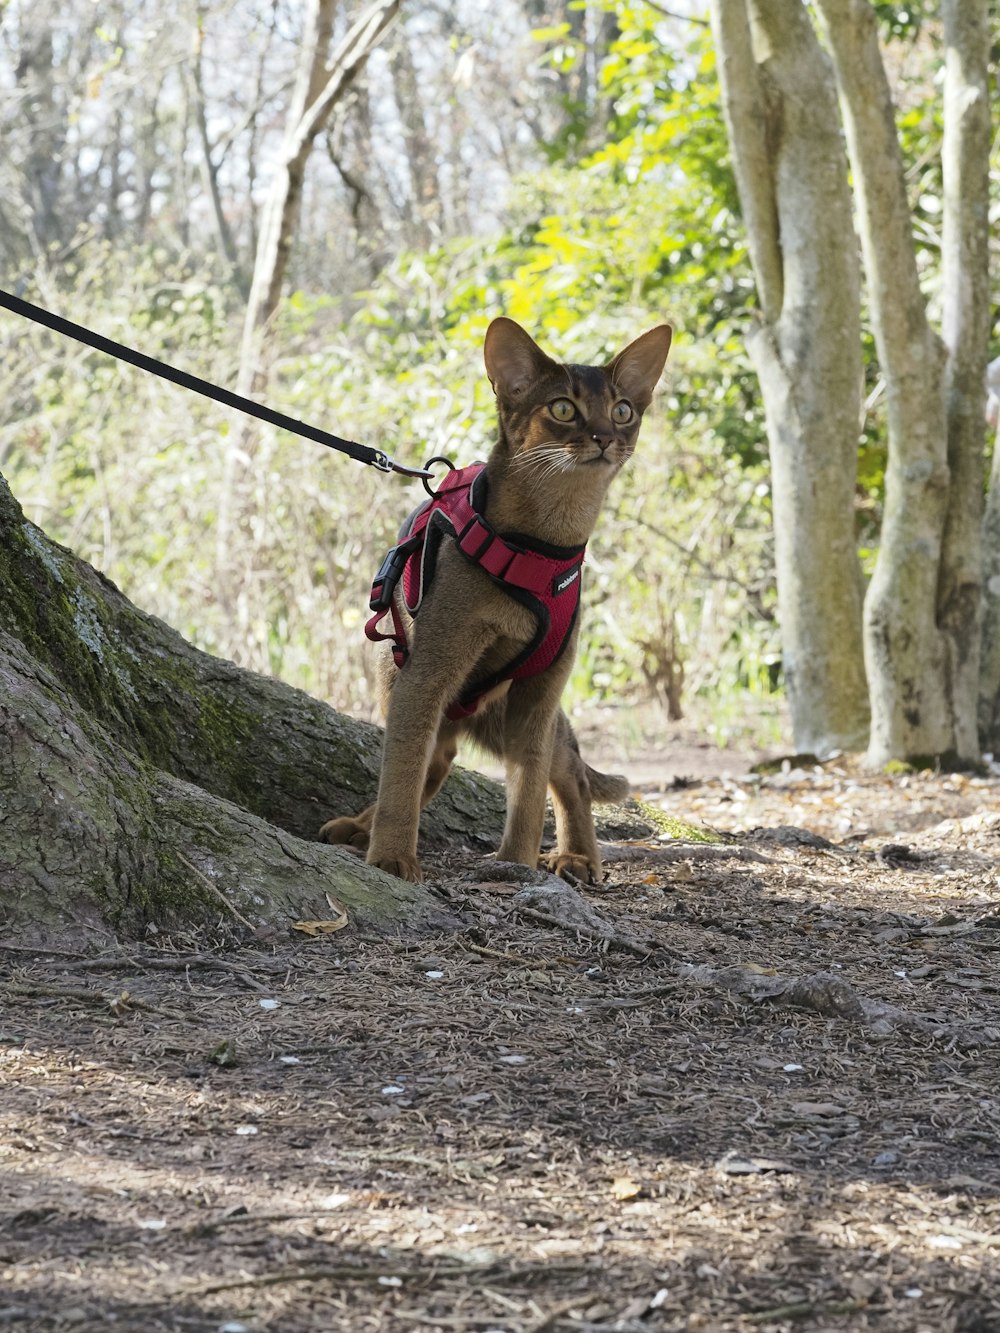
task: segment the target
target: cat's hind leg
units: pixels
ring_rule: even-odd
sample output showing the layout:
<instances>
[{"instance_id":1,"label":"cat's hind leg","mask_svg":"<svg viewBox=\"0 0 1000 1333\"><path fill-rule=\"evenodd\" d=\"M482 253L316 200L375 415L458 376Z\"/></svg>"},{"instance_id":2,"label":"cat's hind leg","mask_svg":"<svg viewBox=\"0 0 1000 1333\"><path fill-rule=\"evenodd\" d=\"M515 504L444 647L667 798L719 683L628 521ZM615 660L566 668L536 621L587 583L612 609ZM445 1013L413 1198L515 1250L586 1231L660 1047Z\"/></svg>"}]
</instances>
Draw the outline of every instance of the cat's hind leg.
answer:
<instances>
[{"instance_id":1,"label":"cat's hind leg","mask_svg":"<svg viewBox=\"0 0 1000 1333\"><path fill-rule=\"evenodd\" d=\"M557 849L544 859L548 868L563 878L571 877L585 883L600 883L604 875L592 815L592 796L588 767L580 755L575 736L565 714L560 710L557 717L549 781L556 821Z\"/></svg>"},{"instance_id":2,"label":"cat's hind leg","mask_svg":"<svg viewBox=\"0 0 1000 1333\"><path fill-rule=\"evenodd\" d=\"M376 807L373 803L356 816L348 816L336 817L323 824L319 831L320 840L333 844L353 846L361 851L366 851L369 845L370 833Z\"/></svg>"}]
</instances>

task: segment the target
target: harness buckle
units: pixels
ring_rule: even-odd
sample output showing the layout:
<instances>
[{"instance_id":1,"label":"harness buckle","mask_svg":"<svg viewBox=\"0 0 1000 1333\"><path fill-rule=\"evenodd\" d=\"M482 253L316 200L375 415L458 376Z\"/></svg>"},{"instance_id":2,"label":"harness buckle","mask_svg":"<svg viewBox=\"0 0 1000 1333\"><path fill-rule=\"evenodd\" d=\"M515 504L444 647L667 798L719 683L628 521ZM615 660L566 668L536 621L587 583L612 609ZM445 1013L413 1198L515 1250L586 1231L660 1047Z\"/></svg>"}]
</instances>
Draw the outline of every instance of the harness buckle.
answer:
<instances>
[{"instance_id":1,"label":"harness buckle","mask_svg":"<svg viewBox=\"0 0 1000 1333\"><path fill-rule=\"evenodd\" d=\"M390 606L394 591L402 574L408 559L415 546L415 542L411 540L395 546L388 551L373 580L369 605L372 611L383 611Z\"/></svg>"}]
</instances>

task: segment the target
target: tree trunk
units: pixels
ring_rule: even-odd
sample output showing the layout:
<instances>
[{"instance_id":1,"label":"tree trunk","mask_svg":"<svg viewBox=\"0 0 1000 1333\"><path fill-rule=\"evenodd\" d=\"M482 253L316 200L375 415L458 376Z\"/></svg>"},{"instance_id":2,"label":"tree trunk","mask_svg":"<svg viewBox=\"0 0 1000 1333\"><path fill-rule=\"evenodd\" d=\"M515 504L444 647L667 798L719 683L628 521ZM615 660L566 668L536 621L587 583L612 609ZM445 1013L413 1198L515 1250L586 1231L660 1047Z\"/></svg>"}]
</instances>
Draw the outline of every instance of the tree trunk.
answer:
<instances>
[{"instance_id":1,"label":"tree trunk","mask_svg":"<svg viewBox=\"0 0 1000 1333\"><path fill-rule=\"evenodd\" d=\"M869 761L876 766L894 758L974 763L980 758L976 730L976 689L978 673L979 519L982 512L982 433L969 432L969 396L966 385L972 341L982 340L979 386L985 373L985 327L972 291L977 284L988 291L985 237L978 241L980 203L974 198L970 215L956 191L970 187L978 174L984 190L990 137L982 132L976 97L985 98L986 25L984 0L945 9L948 20L948 133L945 202L948 219L943 275L948 313L944 342L930 327L919 281L895 111L879 47L875 15L868 0L818 0L835 63L859 208L859 222L877 348L887 387L889 444L884 521L879 552L865 607L866 654L872 709Z\"/></svg>"},{"instance_id":2,"label":"tree trunk","mask_svg":"<svg viewBox=\"0 0 1000 1333\"><path fill-rule=\"evenodd\" d=\"M865 744L868 718L861 635L863 587L856 551L853 500L862 388L859 283L846 170L831 71L800 0L717 0L713 0L712 13L727 124L761 306L761 324L749 343L763 394L770 447L778 595L784 671L796 748L822 755Z\"/></svg>"},{"instance_id":3,"label":"tree trunk","mask_svg":"<svg viewBox=\"0 0 1000 1333\"><path fill-rule=\"evenodd\" d=\"M391 67L395 90L395 96L407 149L406 162L410 180L410 198L403 229L404 242L409 248L426 249L435 241L441 241L440 215L441 211L439 182L437 175L437 150L428 133L420 81L412 53L406 42L401 42L394 55Z\"/></svg>"},{"instance_id":4,"label":"tree trunk","mask_svg":"<svg viewBox=\"0 0 1000 1333\"><path fill-rule=\"evenodd\" d=\"M396 18L401 0L375 0L352 25L327 63L336 0L312 0L305 27L301 62L289 111L283 149L260 218L260 231L243 331L236 391L245 396L262 395L267 383L267 336L270 323L278 307L299 217L306 164L314 143L335 108L357 78L371 52ZM238 419L226 450L216 526L216 568L219 599L232 612L236 599L228 558L229 535L234 521L237 470L248 463L254 428L242 417Z\"/></svg>"},{"instance_id":5,"label":"tree trunk","mask_svg":"<svg viewBox=\"0 0 1000 1333\"><path fill-rule=\"evenodd\" d=\"M339 102L353 84L371 52L396 18L401 0L377 0L359 16L327 64L327 58L336 0L313 0L304 40L302 63L289 112L283 151L262 214L260 235L245 322L238 392L251 394L260 388L259 334L278 308L299 214L306 163L316 139Z\"/></svg>"},{"instance_id":6,"label":"tree trunk","mask_svg":"<svg viewBox=\"0 0 1000 1333\"><path fill-rule=\"evenodd\" d=\"M205 13L200 4L195 17L192 58L187 72L200 151L205 190L211 203L212 215L221 256L229 268L234 285L244 300L249 298L249 288L241 269L237 249L223 204L218 168L214 160L208 127L208 120L203 80L203 63L202 59Z\"/></svg>"},{"instance_id":7,"label":"tree trunk","mask_svg":"<svg viewBox=\"0 0 1000 1333\"><path fill-rule=\"evenodd\" d=\"M15 12L13 20L18 26L18 62L14 73L16 94L20 104L18 137L24 136L20 176L27 199L35 253L43 253L63 242L72 231L77 220L62 209L61 185L62 167L65 155L67 122L65 99L57 87L56 47L55 34L58 30L58 6L49 0ZM5 130L8 136L15 127L8 125Z\"/></svg>"},{"instance_id":8,"label":"tree trunk","mask_svg":"<svg viewBox=\"0 0 1000 1333\"><path fill-rule=\"evenodd\" d=\"M297 919L326 920L335 915L326 894L342 902L354 923L383 930L438 929L452 920L426 889L399 883L340 849L309 841L330 813L356 810L375 796L380 749L377 729L341 716L302 692L200 653L162 623L136 610L112 584L28 523L0 477L0 915L5 933L15 931L32 941L141 933L151 922L161 928L221 918L284 928ZM502 797L495 783L458 771L423 817L423 834L437 843L456 838L494 844L503 826Z\"/></svg>"},{"instance_id":9,"label":"tree trunk","mask_svg":"<svg viewBox=\"0 0 1000 1333\"><path fill-rule=\"evenodd\" d=\"M983 592L982 532L987 358L990 332L989 237L989 161L992 133L989 97L987 0L945 0L942 6L946 55L944 96L942 285L943 297L942 333L947 353L945 376L946 433L950 482L938 592L938 618L945 640L948 695L952 706L957 755L978 760L983 746L978 733Z\"/></svg>"},{"instance_id":10,"label":"tree trunk","mask_svg":"<svg viewBox=\"0 0 1000 1333\"><path fill-rule=\"evenodd\" d=\"M865 644L872 713L869 761L878 766L890 759L945 754L951 747L950 712L944 690L945 647L936 620L936 600L948 480L943 397L944 347L929 326L916 268L902 160L896 132L892 99L880 53L874 12L867 0L819 0L836 67L859 208L859 222L876 342L887 389L889 445L884 516L879 553L865 605Z\"/></svg>"}]
</instances>

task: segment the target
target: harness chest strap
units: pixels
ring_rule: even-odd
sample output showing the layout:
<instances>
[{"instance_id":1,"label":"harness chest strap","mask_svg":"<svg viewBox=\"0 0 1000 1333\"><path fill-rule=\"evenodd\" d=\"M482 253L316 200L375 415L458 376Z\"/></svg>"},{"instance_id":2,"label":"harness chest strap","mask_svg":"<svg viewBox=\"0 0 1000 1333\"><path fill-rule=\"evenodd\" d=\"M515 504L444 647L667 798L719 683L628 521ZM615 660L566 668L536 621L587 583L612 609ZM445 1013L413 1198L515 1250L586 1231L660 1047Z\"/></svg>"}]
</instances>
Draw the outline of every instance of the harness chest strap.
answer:
<instances>
[{"instance_id":1,"label":"harness chest strap","mask_svg":"<svg viewBox=\"0 0 1000 1333\"><path fill-rule=\"evenodd\" d=\"M448 709L449 718L473 714L483 694L506 679L522 679L542 672L558 658L570 635L579 606L581 568L585 547L557 548L514 536L502 536L485 520L486 484L484 464L477 464L448 474L433 499L423 504L404 525L399 544L389 551L373 582L370 605L375 614L366 625L365 634L374 641L391 640L394 660L400 668L409 656L405 628L392 595L402 576L404 601L411 614L416 614L434 573L437 550L442 534L451 537L464 557L487 573L493 581L536 615L536 633L529 645L497 674L468 688ZM382 633L377 626L388 612L394 625L390 634Z\"/></svg>"}]
</instances>

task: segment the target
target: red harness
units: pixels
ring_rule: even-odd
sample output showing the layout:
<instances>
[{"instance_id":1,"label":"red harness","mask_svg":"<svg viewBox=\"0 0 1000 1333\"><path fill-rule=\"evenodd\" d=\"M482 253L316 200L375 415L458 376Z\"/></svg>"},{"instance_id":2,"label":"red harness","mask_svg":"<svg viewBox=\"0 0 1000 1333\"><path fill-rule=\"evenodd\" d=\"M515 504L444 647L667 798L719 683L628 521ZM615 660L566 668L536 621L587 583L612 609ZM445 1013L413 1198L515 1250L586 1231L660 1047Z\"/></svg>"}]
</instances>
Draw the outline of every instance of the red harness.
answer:
<instances>
[{"instance_id":1,"label":"red harness","mask_svg":"<svg viewBox=\"0 0 1000 1333\"><path fill-rule=\"evenodd\" d=\"M483 696L503 681L527 679L548 669L562 653L576 620L580 598L580 575L586 546L567 548L550 546L519 534L499 535L483 517L488 492L484 463L449 472L432 499L424 502L403 524L398 544L389 551L373 581L370 606L375 613L365 626L366 637L374 641L391 640L394 661L401 669L409 655L405 627L392 593L403 576L402 602L414 617L433 578L441 539L444 534L454 539L461 554L536 616L536 631L530 643L498 672L488 678L469 682L445 712L452 721L475 713ZM394 629L388 634L379 631L378 624L390 612Z\"/></svg>"}]
</instances>

